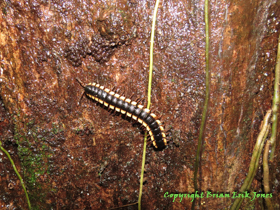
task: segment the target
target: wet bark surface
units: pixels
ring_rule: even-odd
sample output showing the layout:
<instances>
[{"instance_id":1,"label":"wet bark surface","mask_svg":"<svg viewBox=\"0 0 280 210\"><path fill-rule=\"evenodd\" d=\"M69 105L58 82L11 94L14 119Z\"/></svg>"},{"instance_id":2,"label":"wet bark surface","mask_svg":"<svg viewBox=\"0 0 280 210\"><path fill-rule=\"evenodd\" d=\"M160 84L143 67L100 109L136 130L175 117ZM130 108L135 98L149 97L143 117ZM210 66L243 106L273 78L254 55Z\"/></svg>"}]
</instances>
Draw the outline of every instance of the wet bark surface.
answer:
<instances>
[{"instance_id":1,"label":"wet bark surface","mask_svg":"<svg viewBox=\"0 0 280 210\"><path fill-rule=\"evenodd\" d=\"M0 51L1 60L0 73L0 132L2 145L9 151L24 180L34 209L102 209L120 207L138 200L141 163L144 136L142 130L128 119L110 113L103 107L85 97L80 100L83 90L75 78L79 79L86 83L97 82L106 87L117 89L128 97L134 93L133 99L146 99L149 63L149 49L154 1L120 1L109 3L105 1L5 1L1 2ZM262 1L210 1L210 45L211 90L201 162L199 172L199 187L202 192L235 192L240 188L247 174L251 156L261 123L267 110L271 108L278 36L280 27L280 5L276 0ZM161 115L166 129L170 129L168 147L161 151L155 150L152 144L148 146L142 202L143 209L191 209L191 198L178 199L164 198L165 193L193 193L193 174L199 129L205 92L205 50L204 1L162 1L158 11L154 55L154 68L152 90L152 109L157 115ZM4 209L28 209L24 193L7 157L0 152L0 207ZM231 206L233 198L203 198L196 203L196 209L225 209ZM279 161L277 157L271 165L271 185L275 207L279 202ZM261 209L264 204L263 199L245 200L241 207ZM259 169L250 191L262 192L262 170ZM127 209L138 209L134 206Z\"/></svg>"}]
</instances>

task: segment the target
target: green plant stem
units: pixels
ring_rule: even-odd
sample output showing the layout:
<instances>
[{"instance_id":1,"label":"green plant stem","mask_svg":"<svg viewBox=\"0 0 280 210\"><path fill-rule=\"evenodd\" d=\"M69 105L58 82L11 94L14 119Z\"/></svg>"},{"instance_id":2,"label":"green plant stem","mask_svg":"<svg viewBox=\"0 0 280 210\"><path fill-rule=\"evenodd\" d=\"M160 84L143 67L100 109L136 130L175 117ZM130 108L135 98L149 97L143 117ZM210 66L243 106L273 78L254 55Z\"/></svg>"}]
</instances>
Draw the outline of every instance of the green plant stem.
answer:
<instances>
[{"instance_id":1,"label":"green plant stem","mask_svg":"<svg viewBox=\"0 0 280 210\"><path fill-rule=\"evenodd\" d=\"M139 192L138 205L138 210L141 210L141 203L142 193L143 187L144 171L145 165L146 149L147 134L145 131L144 143L143 148L142 163L141 171L140 186Z\"/></svg>"},{"instance_id":2,"label":"green plant stem","mask_svg":"<svg viewBox=\"0 0 280 210\"><path fill-rule=\"evenodd\" d=\"M203 110L201 123L198 141L198 145L197 149L195 165L194 178L194 191L198 191L197 179L198 169L200 164L201 150L204 133L205 128L205 124L207 116L208 105L210 88L209 67L209 26L208 7L208 0L205 0L205 60L206 64L205 71L205 79L206 89L205 100ZM195 198L192 204L192 209L196 208L195 207Z\"/></svg>"},{"instance_id":3,"label":"green plant stem","mask_svg":"<svg viewBox=\"0 0 280 210\"><path fill-rule=\"evenodd\" d=\"M273 161L275 151L276 147L277 126L278 110L280 99L279 93L280 75L280 36L279 34L278 44L277 57L275 71L274 90L273 104L272 107L273 112L272 119L272 128L270 141L271 145L271 149L270 160Z\"/></svg>"},{"instance_id":4,"label":"green plant stem","mask_svg":"<svg viewBox=\"0 0 280 210\"><path fill-rule=\"evenodd\" d=\"M271 142L267 141L265 147L263 157L263 184L265 193L269 193L270 192L269 181L269 170L268 161L269 149L270 143Z\"/></svg>"},{"instance_id":5,"label":"green plant stem","mask_svg":"<svg viewBox=\"0 0 280 210\"><path fill-rule=\"evenodd\" d=\"M160 0L156 0L156 2L153 17L152 28L151 33L150 50L150 57L149 74L148 91L148 98L147 107L149 110L151 103L151 97L152 83L153 65L153 50L154 40L155 30L156 20L157 12Z\"/></svg>"},{"instance_id":6,"label":"green plant stem","mask_svg":"<svg viewBox=\"0 0 280 210\"><path fill-rule=\"evenodd\" d=\"M264 145L264 142L269 132L270 127L269 122L269 121L271 114L272 111L270 109L265 116L263 121L263 125L261 130L258 136L253 152L249 168L249 171L247 177L246 177L242 186L239 191L240 192L248 191L250 188L252 182L257 170L261 153ZM236 198L234 202L230 209L232 210L236 210L240 209L241 203L242 205L243 198Z\"/></svg>"},{"instance_id":7,"label":"green plant stem","mask_svg":"<svg viewBox=\"0 0 280 210\"><path fill-rule=\"evenodd\" d=\"M29 209L31 210L32 209L31 206L29 199L28 194L25 187L23 180L16 167L13 160L12 159L10 155L2 146L2 142L0 140L0 149L6 154L12 165L14 170L18 177L21 183L22 187L24 190L26 197Z\"/></svg>"},{"instance_id":8,"label":"green plant stem","mask_svg":"<svg viewBox=\"0 0 280 210\"><path fill-rule=\"evenodd\" d=\"M270 191L269 180L269 166L268 161L269 151L270 141L267 141L265 147L263 157L263 181L264 191L267 195ZM271 198L265 198L266 205L268 209L269 210L273 210L273 207L271 202Z\"/></svg>"},{"instance_id":9,"label":"green plant stem","mask_svg":"<svg viewBox=\"0 0 280 210\"><path fill-rule=\"evenodd\" d=\"M151 33L150 52L150 61L149 72L148 91L147 108L150 109L151 101L151 95L152 83L153 65L153 49L155 30L156 20L157 12L159 4L159 0L156 0L156 2L153 17L152 28ZM146 154L147 135L147 133L145 133L143 148L142 165L141 172L140 185L138 203L138 210L141 210L141 202L143 186L144 173Z\"/></svg>"}]
</instances>

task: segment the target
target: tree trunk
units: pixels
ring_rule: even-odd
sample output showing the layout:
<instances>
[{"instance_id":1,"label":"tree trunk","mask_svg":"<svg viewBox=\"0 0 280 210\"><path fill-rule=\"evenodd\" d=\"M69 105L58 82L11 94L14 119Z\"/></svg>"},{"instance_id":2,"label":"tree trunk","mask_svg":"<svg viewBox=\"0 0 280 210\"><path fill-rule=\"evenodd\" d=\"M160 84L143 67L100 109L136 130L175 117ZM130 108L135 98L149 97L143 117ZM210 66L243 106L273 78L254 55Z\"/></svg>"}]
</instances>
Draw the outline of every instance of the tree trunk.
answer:
<instances>
[{"instance_id":1,"label":"tree trunk","mask_svg":"<svg viewBox=\"0 0 280 210\"><path fill-rule=\"evenodd\" d=\"M132 100L146 99L148 82L150 35L155 1L84 1L29 1L1 0L0 53L1 60L0 73L0 131L2 146L11 154L27 188L32 207L36 209L103 209L120 207L138 201L144 131L131 120L118 114L110 114L107 108L82 95L84 90L75 79L79 79L85 84L96 82L110 89L114 88L128 97L133 94ZM239 190L247 174L253 149L266 111L271 108L278 36L280 28L280 4L277 0L255 1L230 1L209 1L210 35L210 97L199 171L199 189L205 196L196 202L196 209L227 209L233 204L234 198L206 198L207 193L233 193ZM152 111L161 116L170 137L168 145L164 150L156 150L152 145L148 145L142 201L142 209L191 209L192 198L175 199L164 195L175 193L194 193L193 177L196 152L205 92L205 42L204 1L161 1L157 16L156 34L154 48L154 67L152 89ZM27 204L22 187L5 153L0 153L0 208L27 209ZM280 202L279 185L274 184L280 179L278 157L270 167L271 187L275 209ZM261 197L254 200L245 199L241 208L261 209L265 202ZM251 187L251 192L262 192L262 170L260 167ZM279 156L279 142L275 154Z\"/></svg>"}]
</instances>

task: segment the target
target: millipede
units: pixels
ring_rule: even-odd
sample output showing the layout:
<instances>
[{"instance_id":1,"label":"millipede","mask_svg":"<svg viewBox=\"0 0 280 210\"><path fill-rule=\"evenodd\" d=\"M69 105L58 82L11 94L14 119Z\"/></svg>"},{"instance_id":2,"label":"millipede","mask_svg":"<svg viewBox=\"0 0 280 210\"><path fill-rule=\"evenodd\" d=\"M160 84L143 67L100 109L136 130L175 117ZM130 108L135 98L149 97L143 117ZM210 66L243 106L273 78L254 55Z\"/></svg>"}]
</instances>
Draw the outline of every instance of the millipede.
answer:
<instances>
[{"instance_id":1,"label":"millipede","mask_svg":"<svg viewBox=\"0 0 280 210\"><path fill-rule=\"evenodd\" d=\"M163 126L154 113L151 113L150 109L144 108L144 106L140 104L113 91L100 85L101 84L93 83L85 84L77 78L76 79L84 89L84 93L83 94L92 99L114 111L118 112L128 117L129 117L138 122L145 127L148 132L152 142L155 148L162 149L167 145L167 141Z\"/></svg>"}]
</instances>

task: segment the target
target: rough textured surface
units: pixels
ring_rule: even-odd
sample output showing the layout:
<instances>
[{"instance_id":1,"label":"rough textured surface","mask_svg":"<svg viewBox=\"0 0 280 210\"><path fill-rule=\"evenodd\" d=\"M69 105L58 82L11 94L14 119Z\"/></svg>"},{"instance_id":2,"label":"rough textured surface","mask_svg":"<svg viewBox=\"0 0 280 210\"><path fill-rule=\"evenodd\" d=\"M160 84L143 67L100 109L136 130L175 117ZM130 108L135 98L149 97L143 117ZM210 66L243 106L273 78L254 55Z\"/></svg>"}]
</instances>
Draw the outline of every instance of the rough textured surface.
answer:
<instances>
[{"instance_id":1,"label":"rough textured surface","mask_svg":"<svg viewBox=\"0 0 280 210\"><path fill-rule=\"evenodd\" d=\"M0 94L1 98L0 119L0 133L3 146L9 151L25 181L34 209L101 209L112 208L136 202L138 198L143 139L143 133L129 121L113 115L90 100L83 98L80 106L77 105L83 91L75 80L76 76L85 83L95 81L109 87L116 87L130 96L145 98L147 89L151 22L155 1L119 1L112 3L105 1L25 1L5 0L0 3L1 8L0 19ZM223 192L238 191L247 173L252 151L265 113L271 106L277 42L280 26L280 5L275 0L261 1L210 1L210 33L211 94L200 171L199 187L202 191ZM148 147L142 202L143 209L191 209L191 199L184 198L181 202L163 197L165 192L193 192L193 169L205 90L204 25L204 1L162 1L158 13L155 43L152 106L161 115L166 127L171 129L171 141L165 150L156 152L152 146ZM6 155L0 151L0 208L27 209L24 193ZM198 209L227 209L234 199L205 198L196 203ZM276 157L275 163L271 163L271 187L276 208L279 202L279 161ZM263 199L252 201L245 199L242 208L262 209ZM252 191L262 192L260 168L253 183Z\"/></svg>"}]
</instances>

